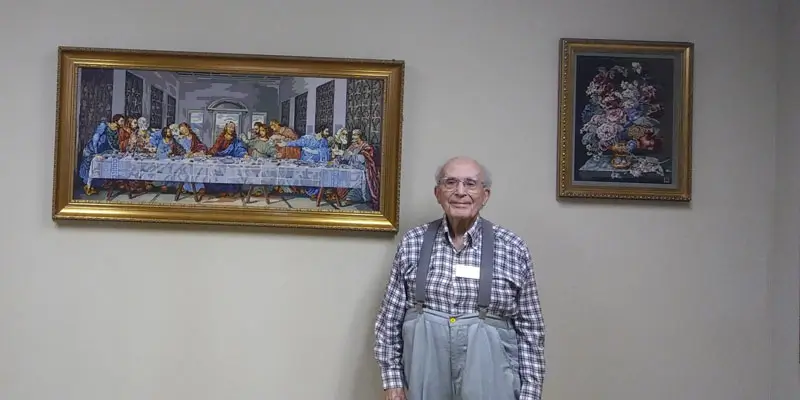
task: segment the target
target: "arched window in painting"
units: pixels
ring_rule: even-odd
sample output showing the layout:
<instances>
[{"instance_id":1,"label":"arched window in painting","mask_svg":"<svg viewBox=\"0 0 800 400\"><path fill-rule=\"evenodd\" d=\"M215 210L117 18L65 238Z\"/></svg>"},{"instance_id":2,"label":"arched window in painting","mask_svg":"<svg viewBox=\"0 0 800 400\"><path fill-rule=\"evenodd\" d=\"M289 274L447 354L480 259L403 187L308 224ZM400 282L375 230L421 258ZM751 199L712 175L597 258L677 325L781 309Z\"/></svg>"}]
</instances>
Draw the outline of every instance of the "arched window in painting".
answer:
<instances>
[{"instance_id":1,"label":"arched window in painting","mask_svg":"<svg viewBox=\"0 0 800 400\"><path fill-rule=\"evenodd\" d=\"M243 132L243 123L245 114L247 114L248 109L243 103L230 99L221 99L211 103L208 107L208 111L212 116L214 124L212 140L216 138L223 129L227 122L232 121L236 126L237 132Z\"/></svg>"}]
</instances>

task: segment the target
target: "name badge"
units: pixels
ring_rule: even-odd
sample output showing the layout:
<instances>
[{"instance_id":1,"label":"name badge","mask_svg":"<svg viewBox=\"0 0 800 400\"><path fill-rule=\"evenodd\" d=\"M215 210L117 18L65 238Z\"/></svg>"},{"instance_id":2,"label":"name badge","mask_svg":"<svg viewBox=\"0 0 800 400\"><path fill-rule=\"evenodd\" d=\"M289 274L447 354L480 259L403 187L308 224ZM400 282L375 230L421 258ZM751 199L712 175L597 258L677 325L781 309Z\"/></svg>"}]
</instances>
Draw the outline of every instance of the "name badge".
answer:
<instances>
[{"instance_id":1,"label":"name badge","mask_svg":"<svg viewBox=\"0 0 800 400\"><path fill-rule=\"evenodd\" d=\"M472 279L476 280L480 279L480 267L476 266L467 265L459 264L454 265L455 271L455 275L456 277Z\"/></svg>"}]
</instances>

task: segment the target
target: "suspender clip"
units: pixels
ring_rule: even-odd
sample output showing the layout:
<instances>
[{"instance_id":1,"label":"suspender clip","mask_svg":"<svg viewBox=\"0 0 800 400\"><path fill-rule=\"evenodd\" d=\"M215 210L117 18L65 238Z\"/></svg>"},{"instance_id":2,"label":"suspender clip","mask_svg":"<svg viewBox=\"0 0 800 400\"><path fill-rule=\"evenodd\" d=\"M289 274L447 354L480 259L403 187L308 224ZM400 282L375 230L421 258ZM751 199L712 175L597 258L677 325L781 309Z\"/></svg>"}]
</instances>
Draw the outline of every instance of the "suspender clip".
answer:
<instances>
[{"instance_id":1,"label":"suspender clip","mask_svg":"<svg viewBox=\"0 0 800 400\"><path fill-rule=\"evenodd\" d=\"M424 305L422 301L416 301L415 306L416 310L418 313L422 313Z\"/></svg>"},{"instance_id":2,"label":"suspender clip","mask_svg":"<svg viewBox=\"0 0 800 400\"><path fill-rule=\"evenodd\" d=\"M487 307L479 307L479 318L481 319L485 319L487 315L488 311Z\"/></svg>"}]
</instances>

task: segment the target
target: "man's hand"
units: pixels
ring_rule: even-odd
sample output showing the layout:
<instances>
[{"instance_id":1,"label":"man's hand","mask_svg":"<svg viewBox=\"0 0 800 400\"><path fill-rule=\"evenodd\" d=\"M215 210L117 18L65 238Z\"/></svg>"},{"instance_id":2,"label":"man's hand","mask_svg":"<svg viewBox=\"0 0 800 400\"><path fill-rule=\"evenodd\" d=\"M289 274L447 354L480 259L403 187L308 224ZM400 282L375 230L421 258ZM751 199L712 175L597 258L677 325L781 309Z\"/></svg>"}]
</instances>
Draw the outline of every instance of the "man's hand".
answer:
<instances>
[{"instance_id":1,"label":"man's hand","mask_svg":"<svg viewBox=\"0 0 800 400\"><path fill-rule=\"evenodd\" d=\"M403 388L392 388L390 389L386 389L385 392L385 400L406 400L405 392Z\"/></svg>"}]
</instances>

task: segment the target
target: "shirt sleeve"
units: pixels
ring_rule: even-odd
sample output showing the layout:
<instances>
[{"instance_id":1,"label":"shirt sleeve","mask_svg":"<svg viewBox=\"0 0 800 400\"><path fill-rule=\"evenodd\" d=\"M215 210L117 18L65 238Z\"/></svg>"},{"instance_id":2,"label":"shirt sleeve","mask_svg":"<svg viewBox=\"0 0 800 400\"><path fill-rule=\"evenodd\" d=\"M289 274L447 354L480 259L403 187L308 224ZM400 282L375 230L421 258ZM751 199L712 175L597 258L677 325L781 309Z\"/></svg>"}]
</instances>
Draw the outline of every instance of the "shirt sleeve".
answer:
<instances>
[{"instance_id":1,"label":"shirt sleeve","mask_svg":"<svg viewBox=\"0 0 800 400\"><path fill-rule=\"evenodd\" d=\"M543 383L546 367L544 352L545 328L531 256L527 246L524 246L520 261L524 263L525 269L525 281L520 291L518 300L519 311L515 321L515 328L518 336L519 348L519 358L521 385L520 400L541 400Z\"/></svg>"},{"instance_id":2,"label":"shirt sleeve","mask_svg":"<svg viewBox=\"0 0 800 400\"><path fill-rule=\"evenodd\" d=\"M406 309L406 291L404 278L405 262L404 239L398 247L393 263L385 294L381 304L375 325L375 339L374 354L381 371L382 384L384 389L404 387L404 381L402 359L402 326Z\"/></svg>"}]
</instances>

